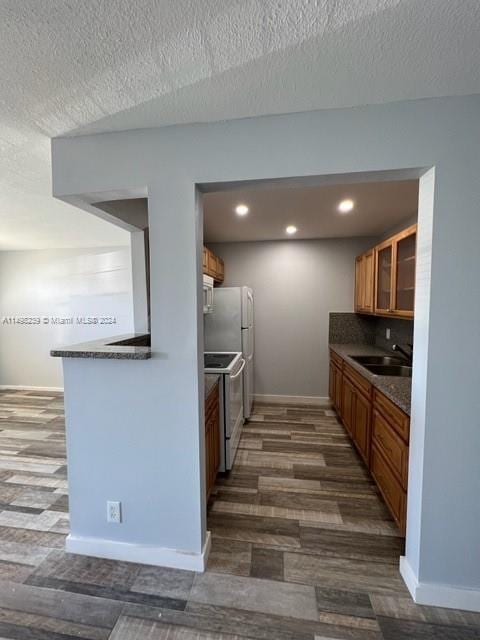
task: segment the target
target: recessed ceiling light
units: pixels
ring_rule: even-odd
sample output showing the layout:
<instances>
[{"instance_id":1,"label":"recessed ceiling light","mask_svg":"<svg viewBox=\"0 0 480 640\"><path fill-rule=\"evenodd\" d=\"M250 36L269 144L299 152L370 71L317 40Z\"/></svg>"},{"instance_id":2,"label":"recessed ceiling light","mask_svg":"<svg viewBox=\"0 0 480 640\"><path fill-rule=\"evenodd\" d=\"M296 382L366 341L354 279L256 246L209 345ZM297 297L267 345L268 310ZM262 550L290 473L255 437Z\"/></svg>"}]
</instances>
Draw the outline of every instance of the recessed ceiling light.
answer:
<instances>
[{"instance_id":1,"label":"recessed ceiling light","mask_svg":"<svg viewBox=\"0 0 480 640\"><path fill-rule=\"evenodd\" d=\"M236 206L235 211L238 215L243 216L249 213L249 208L247 205L243 204L240 204Z\"/></svg>"},{"instance_id":2,"label":"recessed ceiling light","mask_svg":"<svg viewBox=\"0 0 480 640\"><path fill-rule=\"evenodd\" d=\"M354 201L351 199L345 199L340 202L338 206L338 211L342 213L347 213L351 211L354 207Z\"/></svg>"},{"instance_id":3,"label":"recessed ceiling light","mask_svg":"<svg viewBox=\"0 0 480 640\"><path fill-rule=\"evenodd\" d=\"M286 227L286 230L285 230L288 235L292 235L296 233L297 231L297 227L293 225L290 225Z\"/></svg>"}]
</instances>

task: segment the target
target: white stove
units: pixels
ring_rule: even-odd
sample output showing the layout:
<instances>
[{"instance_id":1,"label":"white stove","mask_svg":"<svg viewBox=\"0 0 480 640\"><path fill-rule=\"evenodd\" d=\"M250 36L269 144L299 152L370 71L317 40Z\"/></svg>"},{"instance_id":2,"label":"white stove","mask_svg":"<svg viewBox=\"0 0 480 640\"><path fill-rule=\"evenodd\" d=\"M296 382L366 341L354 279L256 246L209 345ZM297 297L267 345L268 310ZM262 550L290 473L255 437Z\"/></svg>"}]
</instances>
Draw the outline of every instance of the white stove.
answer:
<instances>
[{"instance_id":1,"label":"white stove","mask_svg":"<svg viewBox=\"0 0 480 640\"><path fill-rule=\"evenodd\" d=\"M228 471L232 468L239 441L244 420L243 413L243 378L242 373L246 364L241 352L205 352L204 359L205 373L219 374L221 376L220 383L221 396L220 409L220 424L221 458L220 471Z\"/></svg>"}]
</instances>

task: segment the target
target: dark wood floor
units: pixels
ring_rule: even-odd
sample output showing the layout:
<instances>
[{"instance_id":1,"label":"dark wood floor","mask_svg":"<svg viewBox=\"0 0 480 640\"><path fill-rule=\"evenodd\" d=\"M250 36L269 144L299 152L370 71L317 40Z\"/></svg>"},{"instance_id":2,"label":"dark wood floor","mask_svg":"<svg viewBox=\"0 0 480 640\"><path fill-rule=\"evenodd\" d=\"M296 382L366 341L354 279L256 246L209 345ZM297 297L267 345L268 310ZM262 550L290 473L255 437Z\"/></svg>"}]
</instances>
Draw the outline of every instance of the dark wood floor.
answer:
<instances>
[{"instance_id":1,"label":"dark wood floor","mask_svg":"<svg viewBox=\"0 0 480 640\"><path fill-rule=\"evenodd\" d=\"M480 638L480 614L414 606L398 574L398 559L404 545L376 490L332 411L258 406L250 423L246 425L234 469L229 475L219 478L209 505L208 526L214 539L207 572L201 574L65 554L63 548L68 526L68 508L62 395L0 391L0 639L181 640L399 640L408 638L448 640Z\"/></svg>"}]
</instances>

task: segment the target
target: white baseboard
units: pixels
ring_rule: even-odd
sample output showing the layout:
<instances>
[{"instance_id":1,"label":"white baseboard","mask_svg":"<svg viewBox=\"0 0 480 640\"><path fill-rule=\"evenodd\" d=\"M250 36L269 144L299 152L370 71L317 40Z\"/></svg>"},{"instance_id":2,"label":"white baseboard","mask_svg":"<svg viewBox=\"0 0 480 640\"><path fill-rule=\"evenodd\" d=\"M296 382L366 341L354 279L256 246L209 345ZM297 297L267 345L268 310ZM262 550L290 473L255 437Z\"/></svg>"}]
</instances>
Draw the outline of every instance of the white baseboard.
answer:
<instances>
[{"instance_id":1,"label":"white baseboard","mask_svg":"<svg viewBox=\"0 0 480 640\"><path fill-rule=\"evenodd\" d=\"M31 391L54 392L61 392L65 391L63 387L52 387L36 386L14 385L0 385L0 390L18 390Z\"/></svg>"},{"instance_id":2,"label":"white baseboard","mask_svg":"<svg viewBox=\"0 0 480 640\"><path fill-rule=\"evenodd\" d=\"M76 536L71 534L66 537L65 550L70 553L130 562L201 572L205 571L206 566L211 546L211 533L207 531L206 540L202 552L198 554L150 545L144 545L104 539Z\"/></svg>"},{"instance_id":3,"label":"white baseboard","mask_svg":"<svg viewBox=\"0 0 480 640\"><path fill-rule=\"evenodd\" d=\"M419 582L410 564L405 556L400 557L400 573L415 603L422 605L426 605L464 610L469 611L480 612L480 590L468 589L440 584Z\"/></svg>"},{"instance_id":4,"label":"white baseboard","mask_svg":"<svg viewBox=\"0 0 480 640\"><path fill-rule=\"evenodd\" d=\"M296 404L310 406L330 407L331 405L330 397L312 396L300 396L276 395L254 394L254 401L260 403L283 404Z\"/></svg>"}]
</instances>

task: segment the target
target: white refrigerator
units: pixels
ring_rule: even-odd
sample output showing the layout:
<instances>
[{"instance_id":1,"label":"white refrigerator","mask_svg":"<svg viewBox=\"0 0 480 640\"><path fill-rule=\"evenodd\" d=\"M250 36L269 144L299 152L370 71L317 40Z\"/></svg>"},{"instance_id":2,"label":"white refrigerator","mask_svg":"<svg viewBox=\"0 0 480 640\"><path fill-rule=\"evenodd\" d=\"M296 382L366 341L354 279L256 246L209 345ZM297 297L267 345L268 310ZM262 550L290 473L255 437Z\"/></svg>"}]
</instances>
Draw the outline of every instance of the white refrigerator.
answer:
<instances>
[{"instance_id":1,"label":"white refrigerator","mask_svg":"<svg viewBox=\"0 0 480 640\"><path fill-rule=\"evenodd\" d=\"M213 294L213 312L205 316L205 351L211 352L218 351L241 351L245 362L243 374L243 395L244 419L250 418L253 401L254 389L254 302L253 291L247 286L242 287L227 287L215 288Z\"/></svg>"}]
</instances>

